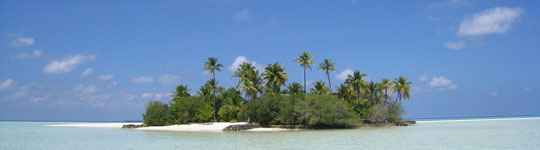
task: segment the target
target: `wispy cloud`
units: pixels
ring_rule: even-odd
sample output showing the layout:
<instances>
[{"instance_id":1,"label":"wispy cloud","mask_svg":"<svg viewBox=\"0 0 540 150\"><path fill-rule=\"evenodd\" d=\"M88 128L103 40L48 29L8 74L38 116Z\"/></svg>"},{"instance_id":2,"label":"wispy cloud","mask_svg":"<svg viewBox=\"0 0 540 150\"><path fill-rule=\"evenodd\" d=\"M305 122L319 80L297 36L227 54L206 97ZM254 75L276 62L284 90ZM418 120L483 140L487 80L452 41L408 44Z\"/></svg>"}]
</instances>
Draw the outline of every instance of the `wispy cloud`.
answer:
<instances>
[{"instance_id":1,"label":"wispy cloud","mask_svg":"<svg viewBox=\"0 0 540 150\"><path fill-rule=\"evenodd\" d=\"M234 21L238 21L247 20L251 18L252 16L252 15L247 8L238 13L234 14L232 18Z\"/></svg>"},{"instance_id":2,"label":"wispy cloud","mask_svg":"<svg viewBox=\"0 0 540 150\"><path fill-rule=\"evenodd\" d=\"M142 76L140 77L132 78L131 81L137 83L149 83L154 81L155 80L151 77Z\"/></svg>"},{"instance_id":3,"label":"wispy cloud","mask_svg":"<svg viewBox=\"0 0 540 150\"><path fill-rule=\"evenodd\" d=\"M14 37L16 38L12 40L7 42L7 45L14 47L18 47L31 46L35 44L35 42L34 38L30 37L29 37L17 36L19 37Z\"/></svg>"},{"instance_id":4,"label":"wispy cloud","mask_svg":"<svg viewBox=\"0 0 540 150\"><path fill-rule=\"evenodd\" d=\"M91 74L92 72L93 74L93 69L92 68L88 68L84 70L81 74L82 77L85 77Z\"/></svg>"},{"instance_id":5,"label":"wispy cloud","mask_svg":"<svg viewBox=\"0 0 540 150\"><path fill-rule=\"evenodd\" d=\"M427 6L430 8L434 8L449 7L458 7L467 6L471 4L467 2L469 1L463 0L446 0L448 1L436 2L431 3Z\"/></svg>"},{"instance_id":6,"label":"wispy cloud","mask_svg":"<svg viewBox=\"0 0 540 150\"><path fill-rule=\"evenodd\" d=\"M452 50L459 50L465 47L466 45L465 41L461 40L460 41L454 42L450 41L445 44L445 47Z\"/></svg>"},{"instance_id":7,"label":"wispy cloud","mask_svg":"<svg viewBox=\"0 0 540 150\"><path fill-rule=\"evenodd\" d=\"M526 92L531 92L532 90L533 89L529 86L525 87L523 90Z\"/></svg>"},{"instance_id":8,"label":"wispy cloud","mask_svg":"<svg viewBox=\"0 0 540 150\"><path fill-rule=\"evenodd\" d=\"M511 26L515 21L524 11L524 9L519 7L514 8L506 7L495 7L497 8L488 9L465 18L461 23L458 30L457 35L464 36L476 36L490 34L500 34L505 33L511 29Z\"/></svg>"},{"instance_id":9,"label":"wispy cloud","mask_svg":"<svg viewBox=\"0 0 540 150\"><path fill-rule=\"evenodd\" d=\"M494 97L500 95L498 94L500 93L496 92L492 91L494 92L489 92L488 95Z\"/></svg>"},{"instance_id":10,"label":"wispy cloud","mask_svg":"<svg viewBox=\"0 0 540 150\"><path fill-rule=\"evenodd\" d=\"M43 70L44 73L53 74L57 74L70 72L75 68L86 61L95 59L95 56L91 55L87 56L85 55L80 54L76 55L72 55L60 60L56 60L46 65L44 69Z\"/></svg>"},{"instance_id":11,"label":"wispy cloud","mask_svg":"<svg viewBox=\"0 0 540 150\"><path fill-rule=\"evenodd\" d=\"M14 56L11 56L12 59L20 59L33 58L42 56L43 53L42 50L37 50L33 51L33 53L20 53Z\"/></svg>"},{"instance_id":12,"label":"wispy cloud","mask_svg":"<svg viewBox=\"0 0 540 150\"><path fill-rule=\"evenodd\" d=\"M4 90L7 89L12 86L13 82L13 79L8 79L0 83L0 90Z\"/></svg>"},{"instance_id":13,"label":"wispy cloud","mask_svg":"<svg viewBox=\"0 0 540 150\"><path fill-rule=\"evenodd\" d=\"M166 94L168 93L156 93L146 92L140 97L147 99L156 100L160 100L168 95Z\"/></svg>"},{"instance_id":14,"label":"wispy cloud","mask_svg":"<svg viewBox=\"0 0 540 150\"><path fill-rule=\"evenodd\" d=\"M97 88L93 85L86 85L81 84L77 85L74 89L75 92L79 92L87 94L91 94L96 92L97 90Z\"/></svg>"},{"instance_id":15,"label":"wispy cloud","mask_svg":"<svg viewBox=\"0 0 540 150\"><path fill-rule=\"evenodd\" d=\"M156 80L159 82L163 84L173 84L179 81L179 76L171 74L164 74L166 75L162 75Z\"/></svg>"},{"instance_id":16,"label":"wispy cloud","mask_svg":"<svg viewBox=\"0 0 540 150\"><path fill-rule=\"evenodd\" d=\"M422 75L418 77L418 81L419 81L423 82L428 80L428 79L427 75L423 74L425 75Z\"/></svg>"},{"instance_id":17,"label":"wispy cloud","mask_svg":"<svg viewBox=\"0 0 540 150\"><path fill-rule=\"evenodd\" d=\"M114 74L109 74L105 75L100 75L98 78L98 80L105 81L112 80L114 78Z\"/></svg>"}]
</instances>

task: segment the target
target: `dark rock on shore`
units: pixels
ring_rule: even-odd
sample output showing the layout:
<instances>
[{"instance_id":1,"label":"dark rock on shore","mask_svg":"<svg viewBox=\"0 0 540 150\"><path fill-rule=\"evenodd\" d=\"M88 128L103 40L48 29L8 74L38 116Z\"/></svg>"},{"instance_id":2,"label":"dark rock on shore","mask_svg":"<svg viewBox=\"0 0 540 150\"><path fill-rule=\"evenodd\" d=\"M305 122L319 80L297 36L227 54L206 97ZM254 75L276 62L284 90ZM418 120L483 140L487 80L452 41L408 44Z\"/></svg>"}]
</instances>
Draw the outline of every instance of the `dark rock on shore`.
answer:
<instances>
[{"instance_id":1,"label":"dark rock on shore","mask_svg":"<svg viewBox=\"0 0 540 150\"><path fill-rule=\"evenodd\" d=\"M125 124L127 125L123 125L122 128L123 129L133 129L141 127L149 127L147 125L143 124L137 125L139 124Z\"/></svg>"},{"instance_id":2,"label":"dark rock on shore","mask_svg":"<svg viewBox=\"0 0 540 150\"><path fill-rule=\"evenodd\" d=\"M258 124L242 124L240 125L231 125L223 129L223 131L243 131L254 128L260 127L260 125Z\"/></svg>"},{"instance_id":3,"label":"dark rock on shore","mask_svg":"<svg viewBox=\"0 0 540 150\"><path fill-rule=\"evenodd\" d=\"M397 121L396 126L407 126L411 125L416 124L416 121L400 121L402 122L398 122Z\"/></svg>"}]
</instances>

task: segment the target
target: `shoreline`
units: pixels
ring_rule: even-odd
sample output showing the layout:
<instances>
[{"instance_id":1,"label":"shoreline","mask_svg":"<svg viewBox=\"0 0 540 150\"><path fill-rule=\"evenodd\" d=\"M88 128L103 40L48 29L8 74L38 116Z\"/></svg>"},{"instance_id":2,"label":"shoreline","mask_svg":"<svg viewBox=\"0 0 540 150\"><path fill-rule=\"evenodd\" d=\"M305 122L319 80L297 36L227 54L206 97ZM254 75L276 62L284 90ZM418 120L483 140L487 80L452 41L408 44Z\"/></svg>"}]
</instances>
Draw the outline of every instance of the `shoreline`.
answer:
<instances>
[{"instance_id":1,"label":"shoreline","mask_svg":"<svg viewBox=\"0 0 540 150\"><path fill-rule=\"evenodd\" d=\"M218 122L214 123L196 123L177 125L163 126L159 126L139 127L131 129L126 129L129 130L156 131L170 131L193 132L229 132L224 130L226 128L230 126L244 125L248 125L248 123L244 122L231 123L227 122ZM140 122L136 123L79 123L57 124L49 124L44 126L55 127L68 127L91 128L111 128L122 129L122 126L127 125L142 125L143 123ZM540 117L525 117L521 118L495 118L473 119L449 120L434 120L416 121L416 123L440 123L463 122L471 122L494 121L531 120L540 120ZM269 127L258 127L246 129L240 131L257 132L265 132L288 131L293 131L302 130L304 129L292 128L285 128L277 126L271 126ZM379 127L374 125L367 126L358 127L358 128L373 127ZM380 126L383 127L388 127L386 126Z\"/></svg>"}]
</instances>

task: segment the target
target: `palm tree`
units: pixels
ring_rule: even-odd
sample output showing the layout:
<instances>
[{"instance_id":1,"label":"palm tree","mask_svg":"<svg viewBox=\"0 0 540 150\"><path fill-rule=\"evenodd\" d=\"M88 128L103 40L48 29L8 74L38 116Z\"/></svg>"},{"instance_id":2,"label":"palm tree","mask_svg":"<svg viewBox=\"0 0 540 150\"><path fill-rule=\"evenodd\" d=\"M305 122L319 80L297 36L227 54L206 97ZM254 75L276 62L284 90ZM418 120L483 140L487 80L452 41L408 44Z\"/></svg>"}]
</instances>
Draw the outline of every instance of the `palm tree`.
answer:
<instances>
[{"instance_id":1,"label":"palm tree","mask_svg":"<svg viewBox=\"0 0 540 150\"><path fill-rule=\"evenodd\" d=\"M310 94L311 93L312 93L316 95L327 95L329 92L329 90L325 84L326 83L322 81L318 81L314 83L314 88L311 88Z\"/></svg>"},{"instance_id":2,"label":"palm tree","mask_svg":"<svg viewBox=\"0 0 540 150\"><path fill-rule=\"evenodd\" d=\"M189 91L190 90L187 85L180 85L176 87L175 91L173 91L171 97L173 97L175 99L177 98L190 96Z\"/></svg>"},{"instance_id":3,"label":"palm tree","mask_svg":"<svg viewBox=\"0 0 540 150\"><path fill-rule=\"evenodd\" d=\"M350 84L340 84L337 88L337 90L336 95L340 98L347 101L355 97L354 94L354 90Z\"/></svg>"},{"instance_id":4,"label":"palm tree","mask_svg":"<svg viewBox=\"0 0 540 150\"><path fill-rule=\"evenodd\" d=\"M253 99L256 99L257 97L257 93L261 93L262 96L263 89L261 85L262 85L262 78L258 70L249 70L247 78L240 87L246 91L246 98L247 100L249 96L250 97Z\"/></svg>"},{"instance_id":5,"label":"palm tree","mask_svg":"<svg viewBox=\"0 0 540 150\"><path fill-rule=\"evenodd\" d=\"M319 70L321 71L325 71L326 73L326 74L328 81L330 91L331 93L332 89L330 78L329 75L330 77L330 72L328 71L334 71L335 73L336 69L335 68L334 69L335 65L332 61L328 59L324 59L324 62L320 64Z\"/></svg>"},{"instance_id":6,"label":"palm tree","mask_svg":"<svg viewBox=\"0 0 540 150\"><path fill-rule=\"evenodd\" d=\"M391 96L388 95L388 90L391 90L392 88L392 83L388 78L384 78L379 85L383 91L384 104L385 103L387 103L387 99Z\"/></svg>"},{"instance_id":7,"label":"palm tree","mask_svg":"<svg viewBox=\"0 0 540 150\"><path fill-rule=\"evenodd\" d=\"M304 53L299 54L297 58L294 60L296 61L300 64L301 68L302 66L304 70L304 94L306 94L306 69L308 69L308 67L311 71L311 66L309 65L314 65L315 63L316 62L309 60L313 57L310 53L306 52L302 52Z\"/></svg>"},{"instance_id":8,"label":"palm tree","mask_svg":"<svg viewBox=\"0 0 540 150\"><path fill-rule=\"evenodd\" d=\"M411 89L410 85L413 83L409 81L407 81L407 78L400 76L399 78L395 79L392 87L393 91L392 93L395 92L397 92L396 103L399 99L400 102L402 99L409 99L410 93L410 89Z\"/></svg>"},{"instance_id":9,"label":"palm tree","mask_svg":"<svg viewBox=\"0 0 540 150\"><path fill-rule=\"evenodd\" d=\"M297 82L293 82L295 83L291 83L287 86L287 90L289 94L290 95L295 95L301 93L302 88L303 88L301 84Z\"/></svg>"},{"instance_id":10,"label":"palm tree","mask_svg":"<svg viewBox=\"0 0 540 150\"><path fill-rule=\"evenodd\" d=\"M372 81L368 83L367 83L365 88L366 92L366 96L370 103L373 104L378 104L382 103L383 99L382 99L381 95L383 95L381 91L381 86L379 84Z\"/></svg>"},{"instance_id":11,"label":"palm tree","mask_svg":"<svg viewBox=\"0 0 540 150\"><path fill-rule=\"evenodd\" d=\"M234 77L238 77L239 79L238 83L236 87L237 89L240 86L243 81L247 80L248 75L249 71L254 70L255 68L251 63L243 62L239 67L233 76Z\"/></svg>"},{"instance_id":12,"label":"palm tree","mask_svg":"<svg viewBox=\"0 0 540 150\"><path fill-rule=\"evenodd\" d=\"M360 95L362 91L362 87L364 83L364 80L366 76L367 75L360 72L361 71L355 70L352 75L350 74L349 74L347 79L346 79L345 83L350 84L354 90L355 93L358 100L360 99Z\"/></svg>"},{"instance_id":13,"label":"palm tree","mask_svg":"<svg viewBox=\"0 0 540 150\"><path fill-rule=\"evenodd\" d=\"M208 71L208 73L213 75L213 80L215 84L215 71L217 71L221 72L221 67L222 69L223 65L218 63L218 58L216 57L209 57L205 63L204 68L205 71ZM214 107L215 112L214 113L214 122L218 121L217 120L217 109L218 108ZM216 88L214 85L213 94L214 103L216 103L216 95L215 90L216 92Z\"/></svg>"},{"instance_id":14,"label":"palm tree","mask_svg":"<svg viewBox=\"0 0 540 150\"><path fill-rule=\"evenodd\" d=\"M284 73L285 68L281 66L278 62L273 63L275 64L267 64L269 65L265 68L265 72L262 74L264 79L267 81L266 84L267 87L271 89L273 93L279 93L281 85L282 87L288 79L287 75L288 74Z\"/></svg>"},{"instance_id":15,"label":"palm tree","mask_svg":"<svg viewBox=\"0 0 540 150\"><path fill-rule=\"evenodd\" d=\"M197 91L197 95L202 98L206 100L208 100L211 96L213 92L213 87L208 84L205 84L199 88L199 91Z\"/></svg>"}]
</instances>

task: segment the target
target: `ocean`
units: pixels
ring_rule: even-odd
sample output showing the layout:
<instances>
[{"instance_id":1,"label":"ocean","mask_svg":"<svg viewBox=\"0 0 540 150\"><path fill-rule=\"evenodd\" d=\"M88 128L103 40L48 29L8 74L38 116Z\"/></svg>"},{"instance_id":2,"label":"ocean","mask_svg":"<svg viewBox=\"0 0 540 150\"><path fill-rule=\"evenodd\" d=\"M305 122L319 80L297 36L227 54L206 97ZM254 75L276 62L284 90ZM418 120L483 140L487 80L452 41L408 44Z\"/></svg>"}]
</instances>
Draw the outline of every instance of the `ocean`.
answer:
<instances>
[{"instance_id":1,"label":"ocean","mask_svg":"<svg viewBox=\"0 0 540 150\"><path fill-rule=\"evenodd\" d=\"M319 130L283 131L275 132L222 132L218 133L208 132L182 132L160 131L149 131L101 128L57 127L45 126L53 124L71 124L79 122L24 122L0 121L0 150L41 149L76 149L80 150L91 149L219 149L362 149L459 149L467 150L482 149L540 149L540 116L534 117L506 117L472 118L422 119L417 119L418 124L405 127L388 127L349 129Z\"/></svg>"}]
</instances>

